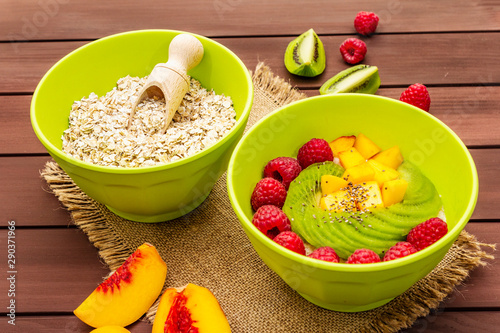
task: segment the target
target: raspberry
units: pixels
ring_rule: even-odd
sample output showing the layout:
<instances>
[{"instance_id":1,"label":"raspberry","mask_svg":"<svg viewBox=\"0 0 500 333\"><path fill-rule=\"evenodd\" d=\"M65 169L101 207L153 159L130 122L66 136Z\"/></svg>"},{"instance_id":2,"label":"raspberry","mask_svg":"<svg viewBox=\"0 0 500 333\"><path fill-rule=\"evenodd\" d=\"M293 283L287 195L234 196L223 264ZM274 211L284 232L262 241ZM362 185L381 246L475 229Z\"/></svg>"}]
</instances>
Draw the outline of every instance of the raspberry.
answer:
<instances>
[{"instance_id":1,"label":"raspberry","mask_svg":"<svg viewBox=\"0 0 500 333\"><path fill-rule=\"evenodd\" d=\"M419 251L429 246L437 241L445 235L448 231L447 225L444 221L437 217L436 217L419 224L412 229L407 236L407 241L413 245L417 251Z\"/></svg>"},{"instance_id":2,"label":"raspberry","mask_svg":"<svg viewBox=\"0 0 500 333\"><path fill-rule=\"evenodd\" d=\"M326 246L325 247L321 247L316 249L310 254L309 253L308 257L316 259L325 261L338 263L339 261L339 256L338 256L333 248Z\"/></svg>"},{"instance_id":3,"label":"raspberry","mask_svg":"<svg viewBox=\"0 0 500 333\"><path fill-rule=\"evenodd\" d=\"M411 243L407 242L398 242L389 249L384 256L383 261L388 261L404 257L414 253L417 252L413 245Z\"/></svg>"},{"instance_id":4,"label":"raspberry","mask_svg":"<svg viewBox=\"0 0 500 333\"><path fill-rule=\"evenodd\" d=\"M283 183L284 187L288 190L290 183L298 176L302 169L297 160L293 158L289 157L278 157L268 162L264 169L264 177L270 177L275 179Z\"/></svg>"},{"instance_id":5,"label":"raspberry","mask_svg":"<svg viewBox=\"0 0 500 333\"><path fill-rule=\"evenodd\" d=\"M280 233L272 240L278 244L286 248L299 254L305 255L305 249L304 244L301 238L295 233L291 231L284 231Z\"/></svg>"},{"instance_id":6,"label":"raspberry","mask_svg":"<svg viewBox=\"0 0 500 333\"><path fill-rule=\"evenodd\" d=\"M307 168L309 165L326 161L333 161L333 153L327 141L323 139L318 139L314 138L304 144L299 150L297 158L298 162L303 169Z\"/></svg>"},{"instance_id":7,"label":"raspberry","mask_svg":"<svg viewBox=\"0 0 500 333\"><path fill-rule=\"evenodd\" d=\"M431 102L429 93L425 85L418 83L411 85L404 91L402 93L399 100L420 108L426 111L429 111Z\"/></svg>"},{"instance_id":8,"label":"raspberry","mask_svg":"<svg viewBox=\"0 0 500 333\"><path fill-rule=\"evenodd\" d=\"M276 180L272 178L267 177L260 180L256 185L252 194L251 199L251 205L256 212L260 206L267 205L274 205L280 208L282 208L286 198L287 192L283 184Z\"/></svg>"},{"instance_id":9,"label":"raspberry","mask_svg":"<svg viewBox=\"0 0 500 333\"><path fill-rule=\"evenodd\" d=\"M341 44L340 48L340 52L345 62L352 64L356 64L363 61L367 51L366 44L359 39L355 38L348 38Z\"/></svg>"},{"instance_id":10,"label":"raspberry","mask_svg":"<svg viewBox=\"0 0 500 333\"><path fill-rule=\"evenodd\" d=\"M354 253L350 255L346 263L351 264L361 264L376 263L381 261L380 258L377 253L369 249L358 249L354 251Z\"/></svg>"},{"instance_id":11,"label":"raspberry","mask_svg":"<svg viewBox=\"0 0 500 333\"><path fill-rule=\"evenodd\" d=\"M271 205L264 205L259 208L253 217L252 222L260 231L273 240L281 231L290 231L291 229L290 221L284 212L279 208L275 206Z\"/></svg>"},{"instance_id":12,"label":"raspberry","mask_svg":"<svg viewBox=\"0 0 500 333\"><path fill-rule=\"evenodd\" d=\"M354 22L354 26L357 32L362 35L368 36L375 32L379 21L379 17L373 12L369 12L361 11L356 16Z\"/></svg>"}]
</instances>

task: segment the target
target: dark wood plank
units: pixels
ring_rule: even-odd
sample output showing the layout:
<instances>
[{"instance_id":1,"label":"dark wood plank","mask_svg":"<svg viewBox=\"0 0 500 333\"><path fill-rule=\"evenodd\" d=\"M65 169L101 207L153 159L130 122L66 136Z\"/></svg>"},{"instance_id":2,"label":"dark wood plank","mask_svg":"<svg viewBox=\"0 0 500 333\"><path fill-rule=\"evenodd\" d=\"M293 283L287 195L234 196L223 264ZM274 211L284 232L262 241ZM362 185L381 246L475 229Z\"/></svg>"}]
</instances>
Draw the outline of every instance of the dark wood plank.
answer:
<instances>
[{"instance_id":1,"label":"dark wood plank","mask_svg":"<svg viewBox=\"0 0 500 333\"><path fill-rule=\"evenodd\" d=\"M442 310L440 309L427 316L416 321L414 325L409 329L400 331L400 333L441 333L445 332L462 333L468 333L472 332L477 333L486 333L497 332L500 325L500 317L498 311L483 311L479 312L473 311L448 312L446 309Z\"/></svg>"},{"instance_id":2,"label":"dark wood plank","mask_svg":"<svg viewBox=\"0 0 500 333\"><path fill-rule=\"evenodd\" d=\"M39 157L4 157L0 158L0 182L2 185L0 188L0 197L2 201L2 208L0 211L0 226L6 226L8 221L13 220L19 226L46 226L51 225L66 226L70 224L71 220L69 214L62 206L54 195L49 193L49 189L45 181L40 177L40 172L44 167L46 162L50 160L50 157L41 156Z\"/></svg>"},{"instance_id":3,"label":"dark wood plank","mask_svg":"<svg viewBox=\"0 0 500 333\"><path fill-rule=\"evenodd\" d=\"M479 267L472 271L469 276L462 285L458 286L456 291L450 295L448 299L441 304L440 309L446 309L498 307L500 304L498 297L492 295L500 295L500 286L497 282L500 271L500 266L498 260L486 260L487 266L483 267ZM473 235L475 235L478 241L487 244L497 244L500 232L500 223L496 222L485 223L477 222L469 222L464 229ZM495 256L497 255L492 249L484 248L485 251Z\"/></svg>"},{"instance_id":4,"label":"dark wood plank","mask_svg":"<svg viewBox=\"0 0 500 333\"><path fill-rule=\"evenodd\" d=\"M31 96L0 96L0 135L2 143L0 147L0 154L18 154L41 153L46 153L45 149L36 136L31 125L30 116L30 108Z\"/></svg>"},{"instance_id":5,"label":"dark wood plank","mask_svg":"<svg viewBox=\"0 0 500 333\"><path fill-rule=\"evenodd\" d=\"M442 87L428 87L431 95L431 108L430 112L449 126L456 132L467 146L478 146L497 145L500 141L500 131L497 130L500 123L500 110L498 106L500 102L500 86L475 86L471 87L456 87L451 89ZM0 96L0 136L5 144L0 147L0 154L41 153L47 152L34 133L30 121L29 112L31 96ZM376 94L388 97L398 99L404 88L381 88ZM319 95L318 89L304 91L310 96Z\"/></svg>"},{"instance_id":6,"label":"dark wood plank","mask_svg":"<svg viewBox=\"0 0 500 333\"><path fill-rule=\"evenodd\" d=\"M399 332L402 333L441 333L445 332L468 333L472 332L483 333L488 333L495 332L500 324L500 317L496 311L480 311L482 312L470 311L450 312L445 309L434 312L428 316L417 320L411 328ZM16 318L16 326L14 327L8 324L6 319L0 322L0 331L16 333L35 332L46 333L90 332L91 328L86 325L74 316L69 315L53 316L25 316L23 315ZM142 333L151 332L151 325L145 322L139 321L128 327L127 328L134 333Z\"/></svg>"},{"instance_id":7,"label":"dark wood plank","mask_svg":"<svg viewBox=\"0 0 500 333\"><path fill-rule=\"evenodd\" d=\"M16 263L15 284L15 300L17 313L35 312L72 312L97 286L110 271L99 260L97 250L92 246L83 232L77 229L38 229L34 230L16 229L15 234L16 251L15 256ZM5 291L9 290L8 279L0 279L1 290ZM6 244L7 230L3 229L0 233L1 244ZM10 299L5 294L2 298L2 304L6 304ZM5 312L6 307L0 312Z\"/></svg>"},{"instance_id":8,"label":"dark wood plank","mask_svg":"<svg viewBox=\"0 0 500 333\"><path fill-rule=\"evenodd\" d=\"M0 226L5 226L8 220L14 220L21 226L61 226L70 224L70 217L52 194L47 192L47 186L39 174L50 157L41 156L35 157L0 157L0 168L4 171L0 173L0 181L3 185L0 190L0 202L4 203L5 208L1 210ZM498 190L500 186L500 179L498 175L498 165L500 165L500 149L472 149L471 152L478 170L480 187L478 201L472 217L473 220L496 220L500 218L497 204L500 200L500 194Z\"/></svg>"},{"instance_id":9,"label":"dark wood plank","mask_svg":"<svg viewBox=\"0 0 500 333\"><path fill-rule=\"evenodd\" d=\"M23 333L33 332L40 333L73 333L80 332L85 333L90 332L93 328L80 321L76 316L68 314L64 315L50 315L46 316L34 315L18 315L15 320L16 326L9 325L7 320L0 321L0 332ZM132 333L150 333L153 327L148 323L144 321L137 321L137 322L127 327Z\"/></svg>"},{"instance_id":10,"label":"dark wood plank","mask_svg":"<svg viewBox=\"0 0 500 333\"><path fill-rule=\"evenodd\" d=\"M284 0L272 1L261 0L257 1L245 0L190 1L189 8L190 20L186 18L186 5L184 1L171 1L161 2L150 0L135 2L108 1L104 3L96 0L88 1L46 0L37 2L25 0L5 0L0 15L0 40L15 41L57 39L92 39L115 33L136 29L155 28L184 30L211 36L242 36L299 34L312 27L322 34L354 34L353 21L356 13L363 10L376 12L380 17L378 33L446 31L494 31L500 29L500 24L495 14L495 3L491 1L448 0L436 2L431 0L424 0L416 2L392 0L367 0L352 2L334 2L325 0L303 3Z\"/></svg>"},{"instance_id":11,"label":"dark wood plank","mask_svg":"<svg viewBox=\"0 0 500 333\"><path fill-rule=\"evenodd\" d=\"M96 251L82 232L76 229L56 229L16 229L16 257L17 263L16 286L16 296L17 312L21 313L60 312L68 313L74 310L94 289L108 272L105 266L99 262ZM466 308L496 307L500 306L500 287L495 283L500 272L500 266L494 262L487 267L481 267L476 269L464 286L443 305L449 309ZM494 242L500 238L500 230L497 223L481 223L477 222L468 224L466 229L477 236L479 240L490 243ZM8 281L4 278L0 283L1 290L8 290ZM0 230L0 238L5 245L7 230Z\"/></svg>"},{"instance_id":12,"label":"dark wood plank","mask_svg":"<svg viewBox=\"0 0 500 333\"><path fill-rule=\"evenodd\" d=\"M491 91L486 86L500 83L500 64L497 60L497 56L500 52L500 33L468 33L460 34L377 35L366 39L368 51L364 63L378 66L383 87L405 86L418 82L428 85L479 85L479 93L482 98ZM303 78L289 74L284 65L283 58L286 47L293 37L231 38L216 38L215 40L226 46L238 55L249 69L253 70L258 62L262 61L269 65L275 74L284 78L300 88L318 88L328 79L348 67L339 54L339 45L345 40L346 36L322 36L327 56L327 66L323 74L315 78ZM66 54L86 43L84 42L35 42L31 43L0 43L0 93L31 93L48 69ZM443 49L447 50L444 56Z\"/></svg>"}]
</instances>

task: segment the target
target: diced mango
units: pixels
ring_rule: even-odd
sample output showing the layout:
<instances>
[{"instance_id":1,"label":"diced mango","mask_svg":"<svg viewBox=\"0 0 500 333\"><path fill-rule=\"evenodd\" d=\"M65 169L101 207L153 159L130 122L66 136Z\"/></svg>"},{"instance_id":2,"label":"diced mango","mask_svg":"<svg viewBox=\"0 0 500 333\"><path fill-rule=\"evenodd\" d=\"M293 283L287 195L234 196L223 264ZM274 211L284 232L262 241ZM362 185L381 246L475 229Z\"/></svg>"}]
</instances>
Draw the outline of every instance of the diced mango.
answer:
<instances>
[{"instance_id":1,"label":"diced mango","mask_svg":"<svg viewBox=\"0 0 500 333\"><path fill-rule=\"evenodd\" d=\"M374 180L375 170L366 162L357 165L346 169L342 177L344 179L353 184L355 184Z\"/></svg>"},{"instance_id":2,"label":"diced mango","mask_svg":"<svg viewBox=\"0 0 500 333\"><path fill-rule=\"evenodd\" d=\"M363 184L362 186L364 189L361 194L358 195L358 209L363 211L370 210L377 208L384 208L384 203L382 199L382 195L379 187L377 181L371 181Z\"/></svg>"},{"instance_id":3,"label":"diced mango","mask_svg":"<svg viewBox=\"0 0 500 333\"><path fill-rule=\"evenodd\" d=\"M330 142L329 144L335 157L338 157L340 152L345 151L353 147L354 144L356 139L356 136L352 135L353 136L342 136Z\"/></svg>"},{"instance_id":4,"label":"diced mango","mask_svg":"<svg viewBox=\"0 0 500 333\"><path fill-rule=\"evenodd\" d=\"M399 178L399 173L398 171L375 160L371 159L366 162L373 168L375 173L373 178L379 185L381 188L384 182L392 180Z\"/></svg>"},{"instance_id":5,"label":"diced mango","mask_svg":"<svg viewBox=\"0 0 500 333\"><path fill-rule=\"evenodd\" d=\"M356 138L356 140L354 144L354 146L365 159L369 159L370 158L376 154L381 151L381 148L378 146L371 140L366 136L364 134L360 133Z\"/></svg>"},{"instance_id":6,"label":"diced mango","mask_svg":"<svg viewBox=\"0 0 500 333\"><path fill-rule=\"evenodd\" d=\"M366 160L357 150L357 149L353 147L345 151L339 153L339 159L342 166L346 169L350 168L357 165L364 163Z\"/></svg>"},{"instance_id":7,"label":"diced mango","mask_svg":"<svg viewBox=\"0 0 500 333\"><path fill-rule=\"evenodd\" d=\"M321 178L321 185L322 195L324 196L331 193L335 192L347 186L348 182L342 178L332 175L323 175Z\"/></svg>"},{"instance_id":8,"label":"diced mango","mask_svg":"<svg viewBox=\"0 0 500 333\"><path fill-rule=\"evenodd\" d=\"M390 148L382 151L378 153L374 156L371 159L390 167L396 170L403 161L403 157L398 146L394 146Z\"/></svg>"},{"instance_id":9,"label":"diced mango","mask_svg":"<svg viewBox=\"0 0 500 333\"><path fill-rule=\"evenodd\" d=\"M408 184L406 180L402 179L392 180L388 181L383 184L381 194L382 192L382 197L385 207L401 202L403 200Z\"/></svg>"},{"instance_id":10,"label":"diced mango","mask_svg":"<svg viewBox=\"0 0 500 333\"><path fill-rule=\"evenodd\" d=\"M337 212L337 213L345 211L356 211L356 203L355 199L350 196L350 191L346 190L339 190L339 191L323 196L320 200L320 209L327 210Z\"/></svg>"}]
</instances>

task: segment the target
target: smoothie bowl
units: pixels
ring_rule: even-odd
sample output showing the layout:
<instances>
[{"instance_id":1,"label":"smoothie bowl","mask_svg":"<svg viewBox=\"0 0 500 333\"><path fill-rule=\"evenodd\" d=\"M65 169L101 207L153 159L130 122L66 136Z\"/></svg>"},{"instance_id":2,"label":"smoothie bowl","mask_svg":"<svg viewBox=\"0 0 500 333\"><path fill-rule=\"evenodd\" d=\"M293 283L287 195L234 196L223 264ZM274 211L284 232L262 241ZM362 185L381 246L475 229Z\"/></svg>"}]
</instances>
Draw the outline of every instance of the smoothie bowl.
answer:
<instances>
[{"instance_id":1,"label":"smoothie bowl","mask_svg":"<svg viewBox=\"0 0 500 333\"><path fill-rule=\"evenodd\" d=\"M293 103L277 110L260 121L245 134L233 152L228 169L228 188L230 200L245 232L260 258L293 289L312 303L330 310L350 312L364 311L383 305L404 292L427 274L441 261L472 215L478 196L478 179L474 163L466 147L452 130L428 113L405 103L380 96L353 94L341 94L314 97ZM401 165L396 167L401 178L405 178L409 183L402 202L370 209L361 213L330 210L323 206L321 171L333 168L343 177L344 168L333 162L314 163L303 169L287 190L286 200L282 208L291 222L290 228L309 246L320 247L323 241L334 249L340 257L340 262L330 262L314 259L287 249L257 228L252 221L256 212L253 192L256 185L263 177L263 171L268 162L279 157L297 157L300 147L314 138L321 138L330 143L340 137L361 136L361 134L377 144L381 151L388 151L396 144L404 160ZM356 247L371 248L382 258L392 244L406 240L406 235L416 224L435 216L440 216L447 223L447 232L436 242L412 254L394 260L363 264L352 264L346 262ZM312 172L317 178L309 182L310 188L303 188ZM425 182L415 181L421 174ZM368 217L363 221L359 214L364 214Z\"/></svg>"},{"instance_id":2,"label":"smoothie bowl","mask_svg":"<svg viewBox=\"0 0 500 333\"><path fill-rule=\"evenodd\" d=\"M91 95L102 96L115 89L119 80L128 76L140 78L148 76L156 64L168 62L170 40L183 32L167 30L143 30L123 33L103 38L85 45L69 54L54 65L41 80L34 94L31 105L31 120L33 128L38 138L58 164L87 195L106 206L118 215L134 221L147 222L157 222L169 220L182 216L197 207L207 197L216 181L225 172L231 154L246 125L253 100L253 88L250 74L241 60L232 52L221 44L199 35L193 35L202 43L204 52L201 62L187 72L191 79L196 79L203 88L220 96L230 97L234 109L233 124L224 135L201 150L186 157L153 165L141 165L137 167L99 165L70 155L63 150L63 133L68 130L70 115L74 102ZM88 129L95 132L98 126L94 125ZM115 159L120 154L112 155Z\"/></svg>"}]
</instances>

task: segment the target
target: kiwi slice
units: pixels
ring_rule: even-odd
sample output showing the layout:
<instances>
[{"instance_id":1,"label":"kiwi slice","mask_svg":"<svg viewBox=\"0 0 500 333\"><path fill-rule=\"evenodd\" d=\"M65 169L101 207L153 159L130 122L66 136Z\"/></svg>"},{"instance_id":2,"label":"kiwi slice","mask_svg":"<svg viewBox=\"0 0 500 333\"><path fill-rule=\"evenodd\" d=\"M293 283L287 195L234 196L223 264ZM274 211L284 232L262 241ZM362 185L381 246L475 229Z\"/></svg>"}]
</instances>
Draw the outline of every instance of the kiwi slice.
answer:
<instances>
[{"instance_id":1,"label":"kiwi slice","mask_svg":"<svg viewBox=\"0 0 500 333\"><path fill-rule=\"evenodd\" d=\"M324 71L326 62L325 50L323 44L313 29L310 29L289 43L284 56L284 62L286 67L289 72L300 76L313 77L319 75Z\"/></svg>"},{"instance_id":2,"label":"kiwi slice","mask_svg":"<svg viewBox=\"0 0 500 333\"><path fill-rule=\"evenodd\" d=\"M440 196L431 181L415 166L406 160L398 169L401 177L409 182L404 200L400 203L384 208L374 210L370 212L346 212L338 213L322 210L318 205L321 190L320 181L322 175L329 174L341 176L344 169L333 162L326 162L319 164L314 164L302 171L299 175L290 185L283 209L291 221L292 230L297 233L309 243L316 247L329 246L333 248L341 258L346 259L358 248L370 248L381 256L393 245L399 241L403 241L410 230L416 225L428 219L437 215L442 207Z\"/></svg>"},{"instance_id":3,"label":"kiwi slice","mask_svg":"<svg viewBox=\"0 0 500 333\"><path fill-rule=\"evenodd\" d=\"M368 65L358 65L349 68L339 73L324 83L319 90L320 94L347 93L357 93L374 94L378 89L380 85L380 79L377 67Z\"/></svg>"}]
</instances>

